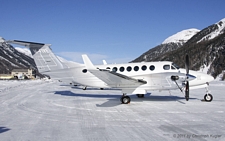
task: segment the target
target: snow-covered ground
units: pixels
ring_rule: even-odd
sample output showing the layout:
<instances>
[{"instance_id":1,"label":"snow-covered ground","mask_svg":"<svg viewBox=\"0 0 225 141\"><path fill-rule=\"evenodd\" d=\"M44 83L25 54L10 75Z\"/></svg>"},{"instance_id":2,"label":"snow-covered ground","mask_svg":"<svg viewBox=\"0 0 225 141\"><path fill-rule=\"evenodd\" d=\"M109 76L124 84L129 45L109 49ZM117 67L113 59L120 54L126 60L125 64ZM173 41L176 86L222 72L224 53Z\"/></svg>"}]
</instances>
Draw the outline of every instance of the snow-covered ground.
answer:
<instances>
[{"instance_id":1,"label":"snow-covered ground","mask_svg":"<svg viewBox=\"0 0 225 141\"><path fill-rule=\"evenodd\" d=\"M212 82L210 89L214 97L213 102L200 102L205 93L205 89L192 90L190 99L187 103L179 91L171 91L171 95L166 91L163 92L153 91L151 95L147 94L144 98L137 98L136 95L131 95L132 102L127 105L120 104L119 100L121 93L117 90L108 90L88 89L85 91L78 87L74 87L62 84L58 82L37 80L31 80L29 81L0 81L0 140L7 140L11 141L24 140L38 141L51 140L57 141L82 140L94 140L98 141L103 140L125 140L129 141L134 140L185 140L221 140L225 140L225 93L224 95L225 82L219 81Z\"/></svg>"}]
</instances>

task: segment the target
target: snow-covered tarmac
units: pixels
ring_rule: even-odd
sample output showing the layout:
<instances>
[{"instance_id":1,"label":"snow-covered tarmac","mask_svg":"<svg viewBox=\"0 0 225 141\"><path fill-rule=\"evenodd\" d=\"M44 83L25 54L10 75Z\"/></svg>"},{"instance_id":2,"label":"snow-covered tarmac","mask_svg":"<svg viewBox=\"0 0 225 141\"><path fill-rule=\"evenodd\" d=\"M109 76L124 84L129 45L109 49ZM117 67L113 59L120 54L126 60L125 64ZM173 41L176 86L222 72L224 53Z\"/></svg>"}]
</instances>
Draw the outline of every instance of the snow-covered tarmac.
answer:
<instances>
[{"instance_id":1,"label":"snow-covered tarmac","mask_svg":"<svg viewBox=\"0 0 225 141\"><path fill-rule=\"evenodd\" d=\"M190 95L191 99L187 102L184 98L183 94L178 91L171 91L171 95L166 91L159 92L154 90L151 95L147 94L144 98L137 98L136 95L131 95L131 103L126 105L120 104L121 91L117 90L108 90L88 89L85 91L78 87L74 87L63 85L58 82L35 80L29 81L0 81L0 140L7 141L32 141L39 140L37 141L51 140L58 141L81 140L114 140L124 140L128 141L135 140L188 140L198 140L202 141L207 140L225 140L225 82L215 81L210 84L210 90L214 97L213 102L201 102L205 93L205 89L191 90Z\"/></svg>"}]
</instances>

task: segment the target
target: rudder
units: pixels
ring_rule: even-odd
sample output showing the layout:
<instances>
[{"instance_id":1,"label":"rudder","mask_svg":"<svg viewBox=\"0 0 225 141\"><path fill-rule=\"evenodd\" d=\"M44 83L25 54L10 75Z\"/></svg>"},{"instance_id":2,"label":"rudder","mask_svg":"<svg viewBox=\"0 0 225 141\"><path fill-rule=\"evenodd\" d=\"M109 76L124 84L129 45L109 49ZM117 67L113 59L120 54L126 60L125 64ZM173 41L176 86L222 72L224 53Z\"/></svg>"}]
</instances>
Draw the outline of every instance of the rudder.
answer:
<instances>
[{"instance_id":1,"label":"rudder","mask_svg":"<svg viewBox=\"0 0 225 141\"><path fill-rule=\"evenodd\" d=\"M12 40L7 42L10 43L17 44L25 46L29 48L32 54L33 58L35 62L39 72L41 73L50 71L59 70L65 68L67 68L67 66L62 63L55 55L50 48L51 44L36 43L32 42L22 41L16 40Z\"/></svg>"}]
</instances>

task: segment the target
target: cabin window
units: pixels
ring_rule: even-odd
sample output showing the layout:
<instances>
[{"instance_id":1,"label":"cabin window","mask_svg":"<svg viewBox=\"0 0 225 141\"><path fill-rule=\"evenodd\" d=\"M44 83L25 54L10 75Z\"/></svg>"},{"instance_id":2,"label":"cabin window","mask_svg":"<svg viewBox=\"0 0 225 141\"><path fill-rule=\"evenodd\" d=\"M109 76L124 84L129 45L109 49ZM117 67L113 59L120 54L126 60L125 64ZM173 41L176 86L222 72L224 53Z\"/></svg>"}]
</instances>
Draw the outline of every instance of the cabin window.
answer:
<instances>
[{"instance_id":1,"label":"cabin window","mask_svg":"<svg viewBox=\"0 0 225 141\"><path fill-rule=\"evenodd\" d=\"M83 73L87 73L87 69L83 69L82 71Z\"/></svg>"},{"instance_id":2,"label":"cabin window","mask_svg":"<svg viewBox=\"0 0 225 141\"><path fill-rule=\"evenodd\" d=\"M129 66L127 68L128 73L129 72L133 69Z\"/></svg>"},{"instance_id":3,"label":"cabin window","mask_svg":"<svg viewBox=\"0 0 225 141\"><path fill-rule=\"evenodd\" d=\"M120 69L120 72L122 72L126 69L124 67L120 67L119 71Z\"/></svg>"},{"instance_id":4,"label":"cabin window","mask_svg":"<svg viewBox=\"0 0 225 141\"><path fill-rule=\"evenodd\" d=\"M152 71L155 70L155 66L153 65L152 65L148 68Z\"/></svg>"},{"instance_id":5,"label":"cabin window","mask_svg":"<svg viewBox=\"0 0 225 141\"><path fill-rule=\"evenodd\" d=\"M165 70L170 70L170 65L164 65L163 68Z\"/></svg>"},{"instance_id":6,"label":"cabin window","mask_svg":"<svg viewBox=\"0 0 225 141\"><path fill-rule=\"evenodd\" d=\"M136 65L134 68L135 71L138 71L139 69L138 65L137 67Z\"/></svg>"},{"instance_id":7,"label":"cabin window","mask_svg":"<svg viewBox=\"0 0 225 141\"><path fill-rule=\"evenodd\" d=\"M118 68L117 70L117 67L115 67L111 70L114 72L117 72Z\"/></svg>"},{"instance_id":8,"label":"cabin window","mask_svg":"<svg viewBox=\"0 0 225 141\"><path fill-rule=\"evenodd\" d=\"M141 67L141 68L144 72L147 68L145 65Z\"/></svg>"}]
</instances>

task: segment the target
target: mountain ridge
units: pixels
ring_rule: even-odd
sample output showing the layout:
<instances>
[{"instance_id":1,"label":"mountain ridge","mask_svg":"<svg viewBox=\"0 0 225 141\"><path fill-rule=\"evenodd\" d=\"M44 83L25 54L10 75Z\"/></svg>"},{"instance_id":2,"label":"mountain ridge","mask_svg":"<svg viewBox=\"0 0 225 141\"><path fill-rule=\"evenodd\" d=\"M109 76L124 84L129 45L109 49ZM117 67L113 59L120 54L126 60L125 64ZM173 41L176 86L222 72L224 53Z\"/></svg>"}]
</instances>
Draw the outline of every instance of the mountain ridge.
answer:
<instances>
[{"instance_id":1,"label":"mountain ridge","mask_svg":"<svg viewBox=\"0 0 225 141\"><path fill-rule=\"evenodd\" d=\"M207 73L211 75L215 78L221 74L222 72L223 74L223 80L225 77L225 72L224 74L225 66L225 31L225 18L218 22L207 27L203 29L191 37L187 42L182 45L182 43L178 48L175 43L173 44L170 43L164 44L159 45L147 51L140 56L133 60L132 62L137 62L148 61L146 62L155 61L171 61L182 67L184 67L184 56L188 53L191 61L190 68L194 70L199 70L204 66L208 67ZM163 45L169 47L165 49L162 49L162 47L158 47ZM153 52L162 52L156 55L151 55L155 53ZM217 36L212 36L212 35L216 35ZM152 57L147 57L150 56Z\"/></svg>"},{"instance_id":2,"label":"mountain ridge","mask_svg":"<svg viewBox=\"0 0 225 141\"><path fill-rule=\"evenodd\" d=\"M200 31L201 30L199 30L195 28L190 28L192 29L181 30L183 31L177 32L178 33L171 35L173 36L170 36L163 41L162 44L167 44L172 42L173 43L179 43L183 44L185 43L192 37Z\"/></svg>"},{"instance_id":3,"label":"mountain ridge","mask_svg":"<svg viewBox=\"0 0 225 141\"><path fill-rule=\"evenodd\" d=\"M36 70L36 66L33 59L30 57L18 51L12 46L10 44L6 43L4 38L0 37L0 73L6 74L11 73L12 70L16 68L32 68Z\"/></svg>"}]
</instances>

